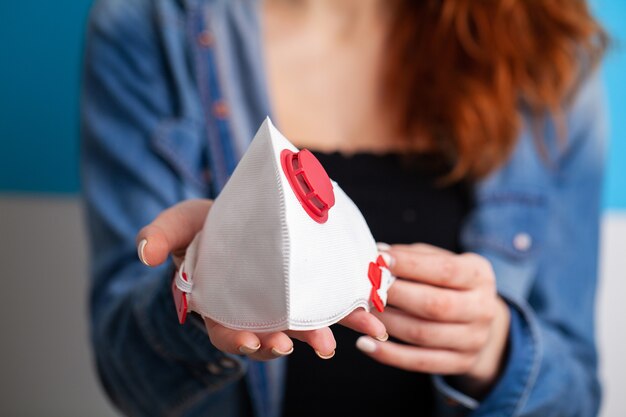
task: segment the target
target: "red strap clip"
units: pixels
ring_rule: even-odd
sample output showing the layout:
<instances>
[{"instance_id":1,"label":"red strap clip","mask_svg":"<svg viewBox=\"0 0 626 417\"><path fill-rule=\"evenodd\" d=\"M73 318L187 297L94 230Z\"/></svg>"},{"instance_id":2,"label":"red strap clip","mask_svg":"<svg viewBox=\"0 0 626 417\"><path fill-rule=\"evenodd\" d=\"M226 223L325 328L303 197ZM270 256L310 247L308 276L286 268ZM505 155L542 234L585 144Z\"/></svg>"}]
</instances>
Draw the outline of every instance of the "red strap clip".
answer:
<instances>
[{"instance_id":1,"label":"red strap clip","mask_svg":"<svg viewBox=\"0 0 626 417\"><path fill-rule=\"evenodd\" d=\"M174 275L174 279L172 281L172 292L177 313L179 322L180 324L184 324L188 311L188 307L187 294L180 290L176 285L176 274L178 274L177 270ZM184 271L182 274L182 279L187 282L187 276Z\"/></svg>"},{"instance_id":2,"label":"red strap clip","mask_svg":"<svg viewBox=\"0 0 626 417\"><path fill-rule=\"evenodd\" d=\"M372 285L370 296L370 300L379 312L384 312L384 304L377 291L381 285L382 273L381 268L386 268L388 267L382 256L379 255L375 263L374 262L370 262L368 270L368 276Z\"/></svg>"}]
</instances>

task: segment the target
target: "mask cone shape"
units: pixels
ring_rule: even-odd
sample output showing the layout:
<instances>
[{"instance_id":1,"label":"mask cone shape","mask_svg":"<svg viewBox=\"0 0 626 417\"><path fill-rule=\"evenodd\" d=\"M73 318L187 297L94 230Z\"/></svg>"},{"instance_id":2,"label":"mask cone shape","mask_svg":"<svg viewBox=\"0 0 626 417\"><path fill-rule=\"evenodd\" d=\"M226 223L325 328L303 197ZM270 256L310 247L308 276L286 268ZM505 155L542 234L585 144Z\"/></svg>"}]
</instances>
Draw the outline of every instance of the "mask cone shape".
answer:
<instances>
[{"instance_id":1,"label":"mask cone shape","mask_svg":"<svg viewBox=\"0 0 626 417\"><path fill-rule=\"evenodd\" d=\"M359 209L336 183L330 180L317 160L310 152L298 150L266 119L208 214L203 229L189 247L181 270L185 272L188 284L177 286L186 293L190 309L229 328L255 331L312 330L336 323L355 309L361 307L367 310L373 305L380 310L386 301L386 292L393 278L379 256L374 239Z\"/></svg>"}]
</instances>

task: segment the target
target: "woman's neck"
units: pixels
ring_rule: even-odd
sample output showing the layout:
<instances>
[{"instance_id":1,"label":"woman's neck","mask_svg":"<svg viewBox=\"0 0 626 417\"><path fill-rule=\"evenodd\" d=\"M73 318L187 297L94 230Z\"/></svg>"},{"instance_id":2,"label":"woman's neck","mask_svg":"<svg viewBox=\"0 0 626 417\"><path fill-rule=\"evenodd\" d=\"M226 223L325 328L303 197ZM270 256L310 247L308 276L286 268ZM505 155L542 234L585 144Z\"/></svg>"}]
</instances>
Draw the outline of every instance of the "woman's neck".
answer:
<instances>
[{"instance_id":1,"label":"woman's neck","mask_svg":"<svg viewBox=\"0 0 626 417\"><path fill-rule=\"evenodd\" d=\"M263 39L267 68L269 93L277 125L298 146L330 151L354 152L359 151L385 152L396 149L400 141L394 139L391 131L386 124L380 99L379 83L385 30L385 22L382 3L372 0L266 0L263 9Z\"/></svg>"}]
</instances>

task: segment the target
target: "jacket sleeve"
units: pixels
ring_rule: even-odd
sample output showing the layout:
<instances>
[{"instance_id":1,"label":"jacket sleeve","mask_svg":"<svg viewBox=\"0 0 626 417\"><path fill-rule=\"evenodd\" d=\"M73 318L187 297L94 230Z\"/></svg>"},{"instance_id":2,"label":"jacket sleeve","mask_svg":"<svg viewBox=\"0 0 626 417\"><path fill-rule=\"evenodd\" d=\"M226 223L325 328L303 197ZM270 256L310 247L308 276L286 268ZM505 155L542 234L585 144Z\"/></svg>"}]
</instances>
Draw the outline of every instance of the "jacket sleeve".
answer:
<instances>
[{"instance_id":1,"label":"jacket sleeve","mask_svg":"<svg viewBox=\"0 0 626 417\"><path fill-rule=\"evenodd\" d=\"M203 149L202 132L186 127L181 131L181 102L172 93L172 70L161 52L162 38L156 27L159 18L146 1L106 0L97 2L91 12L85 47L81 116L81 168L84 208L86 212L91 259L90 307L91 335L99 377L111 400L127 415L142 416L179 415L244 415L247 405L243 377L245 365L238 357L225 355L211 345L201 320L194 316L182 326L178 323L170 291L173 269L171 264L152 269L141 264L136 255L135 234L161 211L183 199L207 195L193 174ZM174 135L180 149L161 149L164 135ZM181 169L173 169L177 160Z\"/></svg>"},{"instance_id":2,"label":"jacket sleeve","mask_svg":"<svg viewBox=\"0 0 626 417\"><path fill-rule=\"evenodd\" d=\"M581 88L567 116L567 138L565 149L557 142L546 148L547 154L558 155L546 164L545 170L551 170L549 183L544 187L549 209L542 214L543 246L535 264L516 276L508 262L488 251L484 254L493 261L498 281L498 288L510 307L511 321L507 362L500 378L493 390L481 402L469 397L447 385L445 378L435 376L440 416L484 416L491 415L537 417L584 417L597 415L601 396L601 391L597 373L598 362L594 332L600 205L604 164L604 146L607 123L602 83L596 73Z\"/></svg>"}]
</instances>

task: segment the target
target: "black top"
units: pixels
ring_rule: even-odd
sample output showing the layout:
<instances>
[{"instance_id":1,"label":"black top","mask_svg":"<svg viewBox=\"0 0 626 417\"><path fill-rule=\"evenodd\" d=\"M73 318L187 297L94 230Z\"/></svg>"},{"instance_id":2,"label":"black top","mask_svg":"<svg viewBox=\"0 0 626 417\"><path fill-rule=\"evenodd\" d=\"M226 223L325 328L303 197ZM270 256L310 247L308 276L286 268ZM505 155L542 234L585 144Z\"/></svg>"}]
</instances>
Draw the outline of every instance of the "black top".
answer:
<instances>
[{"instance_id":1,"label":"black top","mask_svg":"<svg viewBox=\"0 0 626 417\"><path fill-rule=\"evenodd\" d=\"M390 243L405 243L424 242L459 252L459 231L465 217L471 208L471 194L465 185L437 186L435 182L445 170L431 158L393 154L378 155L362 153L351 156L314 152L332 179L336 181L361 210L376 241ZM356 349L355 342L360 335L340 325L332 326L337 343L336 355L331 360L322 360L305 344L294 340L295 351L288 357L286 394L284 408L284 417L331 416L387 416L416 415L430 415L433 408L433 389L429 378L426 374L411 373L377 363Z\"/></svg>"}]
</instances>

